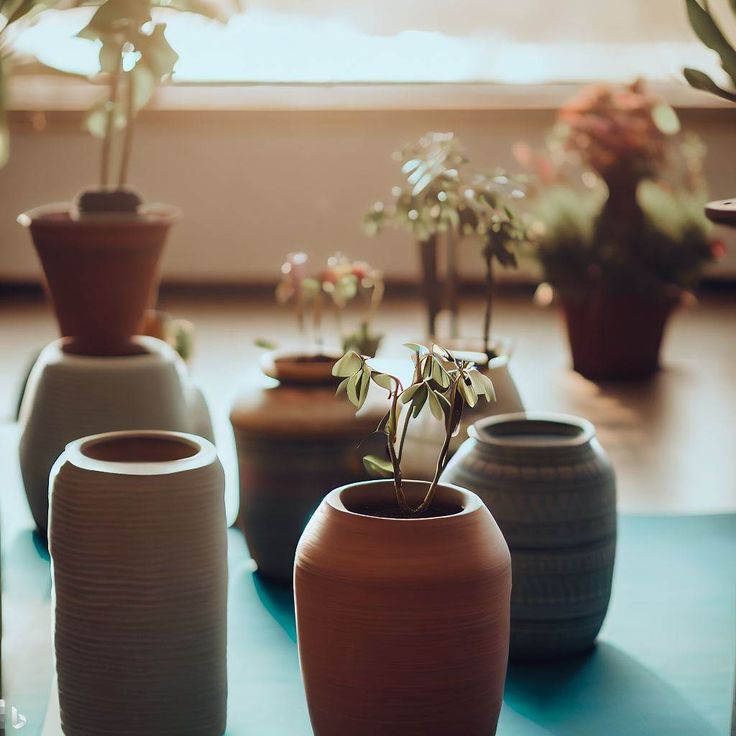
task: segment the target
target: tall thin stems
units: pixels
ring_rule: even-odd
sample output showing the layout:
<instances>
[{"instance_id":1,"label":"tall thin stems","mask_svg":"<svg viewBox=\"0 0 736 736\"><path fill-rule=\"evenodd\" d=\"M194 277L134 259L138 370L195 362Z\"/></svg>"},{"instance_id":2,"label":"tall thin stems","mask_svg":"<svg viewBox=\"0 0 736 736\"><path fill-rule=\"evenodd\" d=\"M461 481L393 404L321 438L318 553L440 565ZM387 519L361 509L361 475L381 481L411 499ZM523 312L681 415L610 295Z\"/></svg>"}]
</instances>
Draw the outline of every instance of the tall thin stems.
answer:
<instances>
[{"instance_id":1,"label":"tall thin stems","mask_svg":"<svg viewBox=\"0 0 736 736\"><path fill-rule=\"evenodd\" d=\"M126 120L126 124L124 136L118 184L119 188L123 188L127 182L128 173L134 135L134 130L136 118L134 100L135 102L135 74L131 71L127 75Z\"/></svg>"},{"instance_id":2,"label":"tall thin stems","mask_svg":"<svg viewBox=\"0 0 736 736\"><path fill-rule=\"evenodd\" d=\"M101 180L101 188L107 188L109 184L110 174L110 166L112 147L114 137L116 112L120 83L122 72L122 46L120 46L117 56L117 65L110 79L110 96L109 96L105 126L105 133L102 144L100 181Z\"/></svg>"},{"instance_id":3,"label":"tall thin stems","mask_svg":"<svg viewBox=\"0 0 736 736\"><path fill-rule=\"evenodd\" d=\"M489 360L493 357L491 345L491 329L492 307L494 284L493 259L493 250L491 246L491 240L492 236L490 233L484 250L484 254L486 266L486 282L485 301L483 331L483 348Z\"/></svg>"},{"instance_id":4,"label":"tall thin stems","mask_svg":"<svg viewBox=\"0 0 736 736\"><path fill-rule=\"evenodd\" d=\"M447 307L450 313L450 337L454 339L459 337L459 312L458 289L457 256L457 245L454 232L451 227L445 234L446 252L446 301Z\"/></svg>"}]
</instances>

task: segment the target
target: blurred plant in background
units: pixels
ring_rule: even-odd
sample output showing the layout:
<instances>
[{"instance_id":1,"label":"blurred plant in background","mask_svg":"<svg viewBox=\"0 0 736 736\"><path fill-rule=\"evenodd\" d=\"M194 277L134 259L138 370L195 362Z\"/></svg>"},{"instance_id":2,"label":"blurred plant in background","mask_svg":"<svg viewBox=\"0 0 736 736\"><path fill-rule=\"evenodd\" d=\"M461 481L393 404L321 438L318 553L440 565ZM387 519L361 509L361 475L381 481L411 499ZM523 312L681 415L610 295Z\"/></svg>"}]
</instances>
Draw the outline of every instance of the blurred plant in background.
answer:
<instances>
[{"instance_id":1,"label":"blurred plant in background","mask_svg":"<svg viewBox=\"0 0 736 736\"><path fill-rule=\"evenodd\" d=\"M281 279L276 291L277 301L282 304L290 304L294 309L300 331L307 342L311 342L319 348L324 348L323 326L325 313L328 309L333 314L337 331L344 350L354 350L362 355L375 356L383 336L373 332L372 323L382 300L384 291L383 274L363 261L352 261L340 253L330 257L325 266L316 274L309 274L309 256L303 252L289 253L281 269ZM345 313L349 305L360 302L365 306L356 328L350 329L345 326ZM274 347L261 341L263 347Z\"/></svg>"},{"instance_id":2,"label":"blurred plant in background","mask_svg":"<svg viewBox=\"0 0 736 736\"><path fill-rule=\"evenodd\" d=\"M32 22L35 17L46 8L59 4L54 2L43 2L39 0L0 0L0 169L6 164L9 156L9 135L7 118L9 81L12 73L14 59L13 38L23 27Z\"/></svg>"},{"instance_id":3,"label":"blurred plant in background","mask_svg":"<svg viewBox=\"0 0 736 736\"><path fill-rule=\"evenodd\" d=\"M459 139L452 132L429 132L416 142L394 154L393 158L400 163L404 181L392 189L391 203L376 202L364 217L364 228L369 235L377 235L387 224L407 229L418 241L422 274L422 291L427 313L427 336L434 337L437 331L437 317L444 306L450 311L450 337L459 337L458 259L457 244L464 237L476 238L482 245L481 250L486 268L487 295L486 326L484 330L484 342L490 355L490 321L494 259L504 267L517 264L512 249L523 239L522 230L509 205L512 200L523 198L524 194L519 181L501 172L479 173L471 169ZM442 276L439 267L443 248L445 269Z\"/></svg>"},{"instance_id":4,"label":"blurred plant in background","mask_svg":"<svg viewBox=\"0 0 736 736\"><path fill-rule=\"evenodd\" d=\"M676 112L636 82L620 92L599 86L587 89L560 111L559 123L548 139L547 151L535 152L522 143L515 147L516 158L530 171L529 207L534 223L531 229L534 249L546 279L562 296L581 296L598 289L615 294L636 294L655 299L676 299L682 290L693 289L705 265L718 256L723 244L711 244L711 228L702 211L708 194L703 174L704 145L696 135L681 134Z\"/></svg>"}]
</instances>

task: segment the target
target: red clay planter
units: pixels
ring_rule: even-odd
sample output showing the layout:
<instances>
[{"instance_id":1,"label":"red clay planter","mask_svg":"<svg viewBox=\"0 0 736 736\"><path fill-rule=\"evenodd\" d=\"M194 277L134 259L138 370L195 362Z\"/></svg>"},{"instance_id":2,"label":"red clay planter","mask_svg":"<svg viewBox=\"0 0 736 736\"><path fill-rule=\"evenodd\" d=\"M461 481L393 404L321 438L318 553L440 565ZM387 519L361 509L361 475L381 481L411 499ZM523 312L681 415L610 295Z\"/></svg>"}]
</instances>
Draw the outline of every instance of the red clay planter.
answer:
<instances>
[{"instance_id":1,"label":"red clay planter","mask_svg":"<svg viewBox=\"0 0 736 736\"><path fill-rule=\"evenodd\" d=\"M129 338L139 332L146 308L152 303L157 287L159 261L168 232L178 213L177 208L161 205L142 206L137 213L125 213L78 215L73 207L62 205L33 209L19 217L19 223L30 228L32 239L42 264L49 293L62 335L74 338L65 350L86 355L122 355L134 353L138 350Z\"/></svg>"},{"instance_id":2,"label":"red clay planter","mask_svg":"<svg viewBox=\"0 0 736 736\"><path fill-rule=\"evenodd\" d=\"M300 539L295 566L295 596L300 660L314 736L493 736L501 705L508 653L511 571L508 547L489 511L476 495L452 485L440 486L432 510L436 516L409 519L373 516L376 508L396 506L391 482L371 481L338 488L327 495ZM427 483L410 481L404 484L409 502L417 505L426 492Z\"/></svg>"}]
</instances>

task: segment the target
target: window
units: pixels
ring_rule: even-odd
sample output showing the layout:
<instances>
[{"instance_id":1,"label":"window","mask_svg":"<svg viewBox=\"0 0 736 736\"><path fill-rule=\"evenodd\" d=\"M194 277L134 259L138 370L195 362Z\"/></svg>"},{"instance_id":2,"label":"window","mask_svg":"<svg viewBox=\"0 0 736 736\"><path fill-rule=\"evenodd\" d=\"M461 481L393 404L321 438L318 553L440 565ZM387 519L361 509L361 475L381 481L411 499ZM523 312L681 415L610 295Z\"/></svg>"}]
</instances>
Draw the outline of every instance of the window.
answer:
<instances>
[{"instance_id":1,"label":"window","mask_svg":"<svg viewBox=\"0 0 736 736\"><path fill-rule=\"evenodd\" d=\"M244 14L233 18L227 27L192 16L170 14L168 36L181 55L175 78L178 83L490 83L535 84L600 80L627 80L640 74L659 81L673 80L684 65L714 69L714 57L695 40L686 18L684 0L451 0L253 0ZM55 67L86 75L97 69L97 53L93 43L73 37L85 22L88 10L51 11L19 38L20 49Z\"/></svg>"}]
</instances>

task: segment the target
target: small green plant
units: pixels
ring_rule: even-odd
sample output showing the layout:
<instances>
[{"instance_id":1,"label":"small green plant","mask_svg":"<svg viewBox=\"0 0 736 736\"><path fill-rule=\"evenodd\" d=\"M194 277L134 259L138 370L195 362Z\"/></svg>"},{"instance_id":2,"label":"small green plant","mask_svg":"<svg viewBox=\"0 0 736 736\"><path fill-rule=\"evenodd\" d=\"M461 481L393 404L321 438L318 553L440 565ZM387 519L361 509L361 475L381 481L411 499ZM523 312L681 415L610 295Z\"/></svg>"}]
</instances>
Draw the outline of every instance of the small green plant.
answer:
<instances>
[{"instance_id":1,"label":"small green plant","mask_svg":"<svg viewBox=\"0 0 736 736\"><path fill-rule=\"evenodd\" d=\"M370 455L362 459L366 468L373 475L392 479L399 509L407 516L420 514L430 508L439 480L448 460L451 439L459 429L464 407L474 407L481 397L489 401L496 398L491 380L476 369L473 355L453 353L434 344L431 350L422 345L407 343L406 347L412 352L414 365L411 383L405 386L398 377L373 368L367 358L353 351L347 352L333 367L332 374L343 379L337 389L337 394L346 393L349 401L359 410L366 400L371 382L387 392L388 408L376 431L384 434L389 460ZM433 416L444 425L444 439L438 457L434 476L421 503L415 507L410 506L404 493L401 466L405 440L410 423L428 405ZM400 406L404 405L403 416Z\"/></svg>"},{"instance_id":2,"label":"small green plant","mask_svg":"<svg viewBox=\"0 0 736 736\"><path fill-rule=\"evenodd\" d=\"M281 279L276 291L277 301L282 304L289 304L293 307L301 335L320 348L324 346L323 328L325 312L329 310L333 315L344 350L351 348L363 354L375 355L382 337L372 331L371 325L382 299L384 288L382 273L363 261L352 261L342 254L335 254L328 259L325 267L312 276L309 272L309 256L303 252L289 253L281 269ZM350 303L361 299L367 306L358 326L352 331L344 326L344 313ZM261 346L266 346L262 340Z\"/></svg>"},{"instance_id":3,"label":"small green plant","mask_svg":"<svg viewBox=\"0 0 736 736\"><path fill-rule=\"evenodd\" d=\"M120 149L120 158L116 183L118 188L124 188L127 183L136 118L140 110L146 106L160 83L171 76L179 57L166 38L166 23L153 21L153 10L161 8L194 13L214 20L225 21L229 13L241 9L240 0L228 0L225 7L211 0L105 0L93 2L79 0L71 5L98 5L89 23L78 33L79 37L99 43L100 74L106 82L106 92L92 107L86 118L86 128L102 141L100 184L103 190L111 186L113 149L116 133L122 132L123 139Z\"/></svg>"},{"instance_id":4,"label":"small green plant","mask_svg":"<svg viewBox=\"0 0 736 736\"><path fill-rule=\"evenodd\" d=\"M429 132L415 143L394 154L394 159L400 163L403 182L392 189L392 202L376 202L364 217L364 228L369 235L378 235L386 225L403 228L412 233L418 241L422 275L422 292L427 314L427 335L431 338L436 335L437 316L444 306L450 311L450 337L459 337L459 308L457 262L457 242L467 237L479 240L486 271L486 305L483 338L484 349L489 358L494 357L490 340L492 301L494 288L493 261L504 267L516 267L515 248L524 240L525 234L520 219L511 212L510 201L525 196L519 179L510 177L505 172L479 173L472 171L459 139L452 133ZM445 271L441 276L439 252L444 245Z\"/></svg>"},{"instance_id":5,"label":"small green plant","mask_svg":"<svg viewBox=\"0 0 736 736\"><path fill-rule=\"evenodd\" d=\"M719 55L722 67L730 79L732 84L736 87L736 50L725 35L706 1L701 4L698 0L686 0L686 8L691 26L702 43ZM724 89L715 82L707 73L691 68L685 68L684 73L685 78L692 87L712 94L732 102L736 102L736 92ZM731 0L728 5L733 15L736 16L736 3Z\"/></svg>"}]
</instances>

